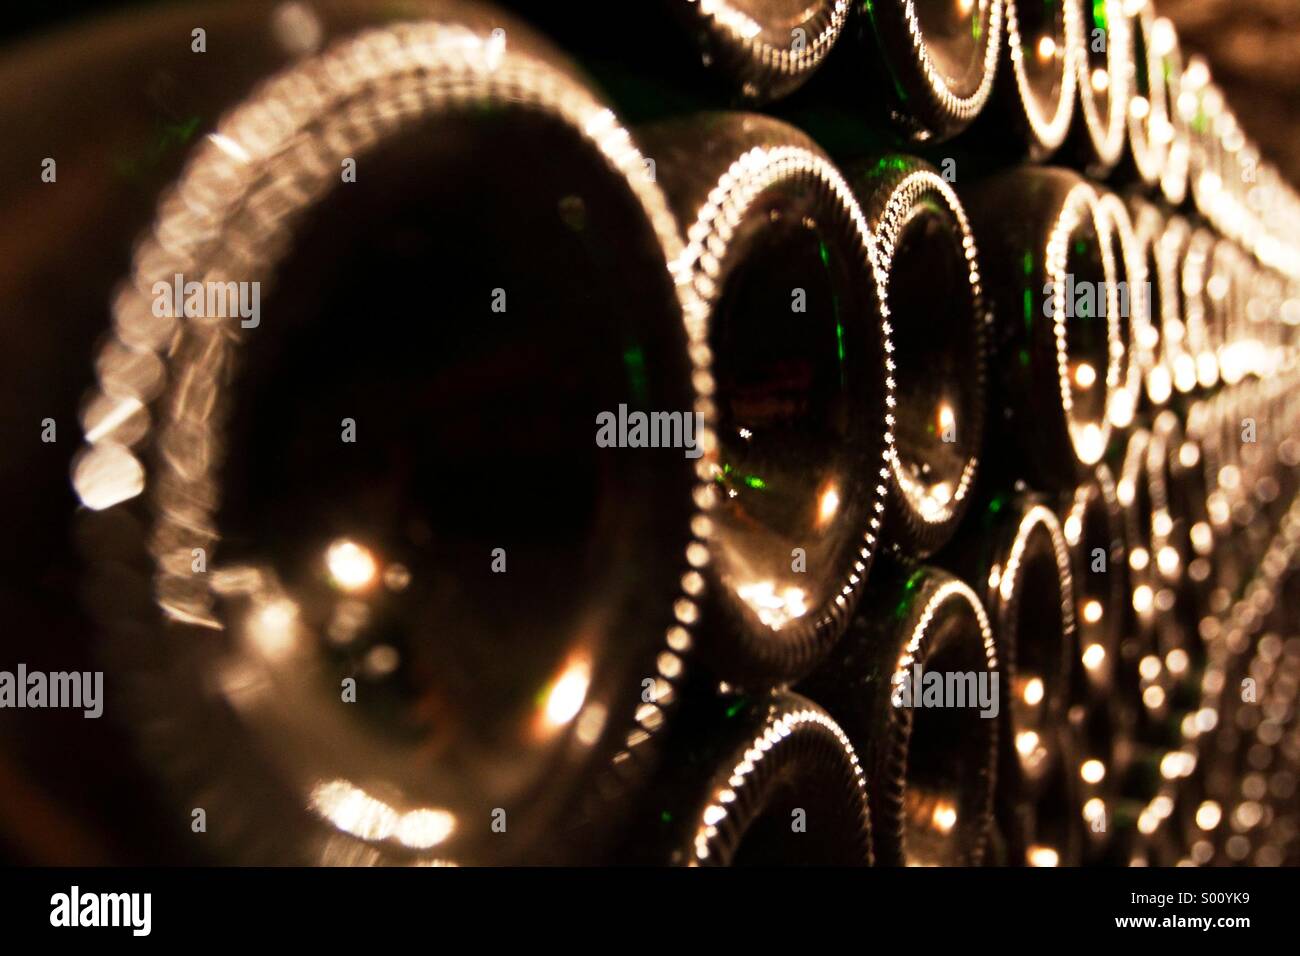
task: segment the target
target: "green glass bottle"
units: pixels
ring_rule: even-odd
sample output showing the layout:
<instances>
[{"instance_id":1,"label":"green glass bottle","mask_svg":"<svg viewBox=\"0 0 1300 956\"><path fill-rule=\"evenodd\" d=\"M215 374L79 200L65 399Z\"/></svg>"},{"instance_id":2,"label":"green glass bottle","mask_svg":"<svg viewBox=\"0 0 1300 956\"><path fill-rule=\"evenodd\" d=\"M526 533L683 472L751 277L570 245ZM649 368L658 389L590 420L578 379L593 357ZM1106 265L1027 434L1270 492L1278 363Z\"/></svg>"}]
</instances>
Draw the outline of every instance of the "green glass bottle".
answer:
<instances>
[{"instance_id":1,"label":"green glass bottle","mask_svg":"<svg viewBox=\"0 0 1300 956\"><path fill-rule=\"evenodd\" d=\"M804 865L866 866L872 863L872 838L866 778L849 738L822 708L795 693L777 692L749 696L713 695L693 701L683 712L670 741L671 755L637 804L627 846L617 853L618 862L686 866Z\"/></svg>"},{"instance_id":2,"label":"green glass bottle","mask_svg":"<svg viewBox=\"0 0 1300 956\"><path fill-rule=\"evenodd\" d=\"M891 154L849 166L847 175L861 199L868 225L876 240L884 303L891 323L896 404L893 409L895 453L889 472L885 536L892 546L909 555L923 557L936 551L954 532L968 509L980 469L986 401L986 359L992 315L986 304L975 239L960 200L937 169L919 160Z\"/></svg>"},{"instance_id":3,"label":"green glass bottle","mask_svg":"<svg viewBox=\"0 0 1300 956\"><path fill-rule=\"evenodd\" d=\"M698 376L718 438L696 465L708 486L708 559L699 569L709 582L700 608L701 654L715 676L748 689L797 678L814 667L844 629L878 547L893 446L894 365L876 241L846 180L815 144L794 128L765 116L708 113L642 130L643 140L689 240L682 261L703 308L687 318L703 370Z\"/></svg>"},{"instance_id":4,"label":"green glass bottle","mask_svg":"<svg viewBox=\"0 0 1300 956\"><path fill-rule=\"evenodd\" d=\"M872 801L873 835L878 865L977 865L983 860L992 822L1000 707L1006 691L989 620L979 596L963 582L934 567L911 567L882 561L876 569L863 606L873 610L858 616L829 659L800 686L823 703L856 744L865 768Z\"/></svg>"},{"instance_id":5,"label":"green glass bottle","mask_svg":"<svg viewBox=\"0 0 1300 956\"><path fill-rule=\"evenodd\" d=\"M587 801L597 779L645 764L691 644L701 508L693 457L707 440L685 318L694 294L671 270L683 247L673 217L626 129L562 58L529 31L486 7L330 4L320 20L297 21L323 49L279 62L267 21L250 13L210 23L206 41L266 80L250 90L232 89L122 272L72 483L86 509L83 532L91 589L119 679L130 682L135 721L152 728L150 760L189 808L203 792L212 851L237 861L311 863L560 861L584 857L597 844L568 838L568 826L619 808ZM655 411L681 427L649 440L624 422ZM229 286L252 311L213 314L212 288ZM182 279L201 293L178 315L170 298Z\"/></svg>"},{"instance_id":6,"label":"green glass bottle","mask_svg":"<svg viewBox=\"0 0 1300 956\"><path fill-rule=\"evenodd\" d=\"M1109 397L1119 386L1121 372L1114 232L1093 187L1072 172L1026 167L1005 172L971 187L962 194L981 251L982 274L995 312L990 380L994 385L988 461L994 461L1007 477L993 485L1000 487L1022 477L1038 488L1067 490L1102 458L1110 440Z\"/></svg>"}]
</instances>

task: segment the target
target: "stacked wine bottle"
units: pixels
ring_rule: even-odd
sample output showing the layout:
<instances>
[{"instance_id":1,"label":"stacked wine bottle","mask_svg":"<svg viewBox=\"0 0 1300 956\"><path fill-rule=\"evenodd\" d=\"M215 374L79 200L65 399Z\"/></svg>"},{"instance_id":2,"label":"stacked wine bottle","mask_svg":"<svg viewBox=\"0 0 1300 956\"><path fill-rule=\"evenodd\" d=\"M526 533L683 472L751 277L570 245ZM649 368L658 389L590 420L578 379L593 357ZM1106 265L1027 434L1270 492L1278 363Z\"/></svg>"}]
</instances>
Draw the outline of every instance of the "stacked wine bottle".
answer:
<instances>
[{"instance_id":1,"label":"stacked wine bottle","mask_svg":"<svg viewBox=\"0 0 1300 956\"><path fill-rule=\"evenodd\" d=\"M58 467L82 507L66 511L94 641L176 828L201 806L208 825L195 857L220 862L333 864L548 863L987 865L1299 864L1300 851L1300 197L1250 143L1201 58L1181 53L1173 25L1144 0L727 0L636 4L626 25L571 16L559 4L323 1L236 4L204 25L228 59L171 61L173 113L215 118L174 169L141 166L130 196L147 226L115 288L92 366L59 386L78 395L84 443L65 461L32 463L21 480L39 488ZM186 16L161 13L81 67L144 89L164 38L189 35ZM79 177L155 125L145 108L78 131ZM203 289L261 288L259 316L205 313Z\"/></svg>"}]
</instances>

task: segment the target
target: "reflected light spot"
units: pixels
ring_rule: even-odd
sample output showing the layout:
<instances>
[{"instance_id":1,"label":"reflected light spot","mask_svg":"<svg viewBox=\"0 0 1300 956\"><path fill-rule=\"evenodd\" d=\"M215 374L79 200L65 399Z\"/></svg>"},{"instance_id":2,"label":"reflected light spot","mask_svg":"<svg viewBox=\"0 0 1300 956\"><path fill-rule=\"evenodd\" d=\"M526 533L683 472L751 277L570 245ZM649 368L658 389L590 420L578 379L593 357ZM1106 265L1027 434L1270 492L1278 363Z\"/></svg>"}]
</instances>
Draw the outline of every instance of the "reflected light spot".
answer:
<instances>
[{"instance_id":1,"label":"reflected light spot","mask_svg":"<svg viewBox=\"0 0 1300 956\"><path fill-rule=\"evenodd\" d=\"M396 835L398 841L404 845L416 849L427 849L444 842L455 828L455 817L445 810L420 809L402 815L398 823Z\"/></svg>"},{"instance_id":2,"label":"reflected light spot","mask_svg":"<svg viewBox=\"0 0 1300 956\"><path fill-rule=\"evenodd\" d=\"M1213 545L1213 533L1209 525L1203 521L1197 521L1191 528L1189 532L1190 539L1197 553L1203 555L1208 554Z\"/></svg>"},{"instance_id":3,"label":"reflected light spot","mask_svg":"<svg viewBox=\"0 0 1300 956\"><path fill-rule=\"evenodd\" d=\"M1172 391L1172 381L1168 370L1163 366L1157 366L1150 371L1148 375L1147 387L1149 396L1154 403L1162 404L1170 398Z\"/></svg>"},{"instance_id":4,"label":"reflected light spot","mask_svg":"<svg viewBox=\"0 0 1300 956\"><path fill-rule=\"evenodd\" d=\"M1172 780L1190 775L1195 768L1195 758L1183 751L1170 751L1162 757L1160 765L1161 775L1166 779Z\"/></svg>"},{"instance_id":5,"label":"reflected light spot","mask_svg":"<svg viewBox=\"0 0 1300 956\"><path fill-rule=\"evenodd\" d=\"M455 816L448 811L423 807L402 814L388 804L345 780L335 780L316 784L309 798L310 807L324 819L342 831L365 840L377 841L393 839L411 849L428 849L445 841L455 831Z\"/></svg>"},{"instance_id":6,"label":"reflected light spot","mask_svg":"<svg viewBox=\"0 0 1300 956\"><path fill-rule=\"evenodd\" d=\"M840 503L840 497L835 486L831 485L824 491L820 497L818 509L818 526L824 526L830 522L837 513Z\"/></svg>"},{"instance_id":7,"label":"reflected light spot","mask_svg":"<svg viewBox=\"0 0 1300 956\"><path fill-rule=\"evenodd\" d=\"M1089 422L1081 428L1077 443L1077 452L1081 462L1089 465L1097 463L1100 459L1105 449L1104 431L1096 422Z\"/></svg>"},{"instance_id":8,"label":"reflected light spot","mask_svg":"<svg viewBox=\"0 0 1300 956\"><path fill-rule=\"evenodd\" d=\"M753 608L761 622L774 630L778 630L790 621L802 617L808 610L805 591L798 587L786 587L779 596L775 590L775 584L771 581L763 581L742 586L736 590L739 597Z\"/></svg>"},{"instance_id":9,"label":"reflected light spot","mask_svg":"<svg viewBox=\"0 0 1300 956\"><path fill-rule=\"evenodd\" d=\"M1035 752L1039 745L1039 735L1033 731L1022 731L1016 735L1016 748L1018 753L1023 756L1028 756Z\"/></svg>"},{"instance_id":10,"label":"reflected light spot","mask_svg":"<svg viewBox=\"0 0 1300 956\"><path fill-rule=\"evenodd\" d=\"M139 495L144 489L144 469L138 459L123 446L113 443L104 443L95 446L78 460L73 473L73 485L83 504L93 510L103 510Z\"/></svg>"},{"instance_id":11,"label":"reflected light spot","mask_svg":"<svg viewBox=\"0 0 1300 956\"><path fill-rule=\"evenodd\" d=\"M331 577L335 585L346 591L356 591L364 589L374 581L378 571L377 563L369 550L348 539L340 539L329 546L326 553L326 562Z\"/></svg>"},{"instance_id":12,"label":"reflected light spot","mask_svg":"<svg viewBox=\"0 0 1300 956\"><path fill-rule=\"evenodd\" d=\"M1035 867L1056 867L1059 863L1059 854L1055 849L1043 846L1033 846L1027 849L1026 854L1028 865Z\"/></svg>"},{"instance_id":13,"label":"reflected light spot","mask_svg":"<svg viewBox=\"0 0 1300 956\"><path fill-rule=\"evenodd\" d=\"M955 426L955 415L951 406L945 402L939 405L937 411L937 421L941 435Z\"/></svg>"},{"instance_id":14,"label":"reflected light spot","mask_svg":"<svg viewBox=\"0 0 1300 956\"><path fill-rule=\"evenodd\" d=\"M1196 814L1196 824L1201 830L1209 831L1218 826L1222 818L1221 808L1217 802L1208 800L1198 807Z\"/></svg>"},{"instance_id":15,"label":"reflected light spot","mask_svg":"<svg viewBox=\"0 0 1300 956\"><path fill-rule=\"evenodd\" d=\"M585 701L590 681L590 665L585 661L577 661L566 668L548 693L545 709L545 721L552 727L559 727L568 723L577 715Z\"/></svg>"},{"instance_id":16,"label":"reflected light spot","mask_svg":"<svg viewBox=\"0 0 1300 956\"><path fill-rule=\"evenodd\" d=\"M1132 603L1135 611L1141 614L1147 614L1151 609L1154 602L1153 592L1150 586L1143 584L1135 588L1133 594Z\"/></svg>"},{"instance_id":17,"label":"reflected light spot","mask_svg":"<svg viewBox=\"0 0 1300 956\"><path fill-rule=\"evenodd\" d=\"M286 598L280 598L255 607L249 618L246 631L248 638L258 652L269 661L283 659L293 648L295 643L299 610L294 602Z\"/></svg>"},{"instance_id":18,"label":"reflected light spot","mask_svg":"<svg viewBox=\"0 0 1300 956\"><path fill-rule=\"evenodd\" d=\"M1044 685L1040 678L1035 677L1030 679L1025 683L1023 691L1023 698L1026 704L1032 706L1036 706L1043 701L1044 693Z\"/></svg>"},{"instance_id":19,"label":"reflected light spot","mask_svg":"<svg viewBox=\"0 0 1300 956\"><path fill-rule=\"evenodd\" d=\"M1142 678L1149 681L1154 680L1160 675L1162 668L1161 662L1159 658L1153 655L1145 655L1139 663L1139 673Z\"/></svg>"},{"instance_id":20,"label":"reflected light spot","mask_svg":"<svg viewBox=\"0 0 1300 956\"><path fill-rule=\"evenodd\" d=\"M242 145L233 139L223 134L214 132L209 134L208 139L225 154L239 162L247 164L252 162L252 157Z\"/></svg>"},{"instance_id":21,"label":"reflected light spot","mask_svg":"<svg viewBox=\"0 0 1300 956\"><path fill-rule=\"evenodd\" d=\"M1103 607L1100 601L1093 599L1089 599L1084 605L1082 611L1083 620L1087 623L1094 624L1101 620L1103 616Z\"/></svg>"},{"instance_id":22,"label":"reflected light spot","mask_svg":"<svg viewBox=\"0 0 1300 956\"><path fill-rule=\"evenodd\" d=\"M945 835L949 834L956 824L958 816L956 807L948 801L940 800L935 806L932 816L932 822L934 829Z\"/></svg>"},{"instance_id":23,"label":"reflected light spot","mask_svg":"<svg viewBox=\"0 0 1300 956\"><path fill-rule=\"evenodd\" d=\"M1082 523L1080 517L1076 514L1070 514L1067 518L1063 526L1063 531L1067 541L1071 546L1075 546L1079 543L1082 532Z\"/></svg>"}]
</instances>

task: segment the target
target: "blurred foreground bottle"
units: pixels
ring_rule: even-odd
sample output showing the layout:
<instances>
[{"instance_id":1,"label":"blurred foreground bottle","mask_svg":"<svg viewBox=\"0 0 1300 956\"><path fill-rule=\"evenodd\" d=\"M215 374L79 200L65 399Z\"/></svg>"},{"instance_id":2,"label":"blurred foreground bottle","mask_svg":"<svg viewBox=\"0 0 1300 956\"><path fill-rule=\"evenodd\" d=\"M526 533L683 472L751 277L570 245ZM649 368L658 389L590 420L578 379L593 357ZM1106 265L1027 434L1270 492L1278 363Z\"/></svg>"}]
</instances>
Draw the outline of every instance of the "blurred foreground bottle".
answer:
<instances>
[{"instance_id":1,"label":"blurred foreground bottle","mask_svg":"<svg viewBox=\"0 0 1300 956\"><path fill-rule=\"evenodd\" d=\"M618 862L694 866L741 865L810 865L865 866L872 862L872 839L866 779L850 740L824 709L796 694L782 692L744 697L718 696L685 707L672 740L672 757L638 801L640 824L631 828L629 844L618 853Z\"/></svg>"},{"instance_id":2,"label":"blurred foreground bottle","mask_svg":"<svg viewBox=\"0 0 1300 956\"><path fill-rule=\"evenodd\" d=\"M642 766L690 646L699 491L692 464L711 439L698 407L687 314L694 292L669 269L683 250L672 215L626 130L567 64L525 29L486 6L431 2L228 5L116 22L21 50L5 66L6 175L28 185L5 204L3 245L16 261L5 282L6 313L34 331L5 356L36 378L21 406L20 472L5 492L41 503L30 536L69 524L72 496L30 494L35 480L75 489L85 578L54 544L60 571L17 601L28 634L44 633L49 607L85 592L105 652L110 718L143 730L150 768L173 788L155 826L170 836L191 830L191 807L203 808L207 834L181 852L259 863L508 862L588 858L604 805L587 797ZM38 443L43 415L59 415L58 454ZM44 156L57 160L57 180L41 181Z\"/></svg>"}]
</instances>

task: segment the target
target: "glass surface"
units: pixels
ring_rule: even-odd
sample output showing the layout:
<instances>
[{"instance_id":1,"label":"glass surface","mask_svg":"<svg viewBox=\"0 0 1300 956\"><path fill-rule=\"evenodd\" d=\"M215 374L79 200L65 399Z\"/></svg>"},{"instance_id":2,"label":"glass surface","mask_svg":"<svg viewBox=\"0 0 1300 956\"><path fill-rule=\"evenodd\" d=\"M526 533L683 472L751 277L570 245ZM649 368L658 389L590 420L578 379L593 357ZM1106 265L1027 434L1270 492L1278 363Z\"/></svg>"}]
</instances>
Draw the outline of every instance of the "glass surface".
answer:
<instances>
[{"instance_id":1,"label":"glass surface","mask_svg":"<svg viewBox=\"0 0 1300 956\"><path fill-rule=\"evenodd\" d=\"M939 516L953 501L968 461L978 451L976 429L969 420L980 397L978 364L972 358L980 348L969 269L960 242L960 229L949 211L931 199L917 205L901 229L887 284L895 346L896 411L895 441L902 473L900 484L912 507L924 515Z\"/></svg>"},{"instance_id":2,"label":"glass surface","mask_svg":"<svg viewBox=\"0 0 1300 956\"><path fill-rule=\"evenodd\" d=\"M733 238L734 260L714 314L711 338L717 382L719 453L713 476L720 494L714 543L721 581L773 631L815 610L833 597L862 544L874 449L879 450L883 423L872 420L869 390L880 386L867 324L879 320L867 301L871 293L855 235L829 217L815 199L792 188L760 197ZM792 550L804 548L807 571L793 569ZM795 310L802 292L804 311Z\"/></svg>"}]
</instances>

